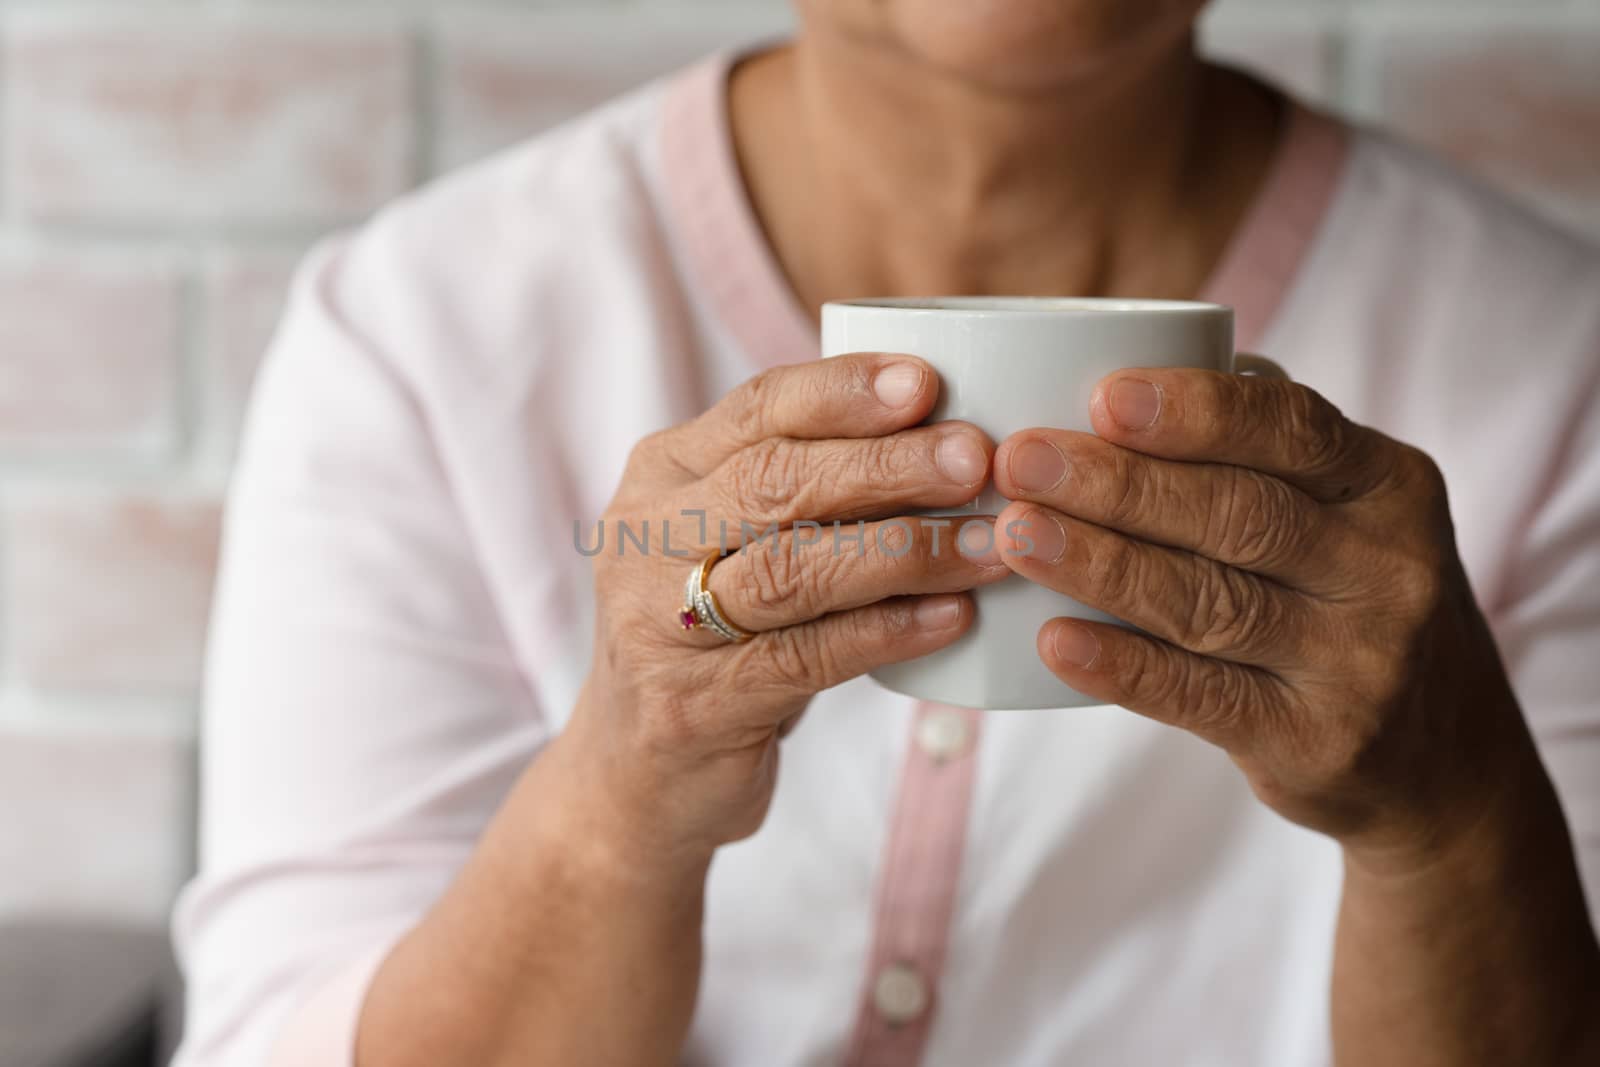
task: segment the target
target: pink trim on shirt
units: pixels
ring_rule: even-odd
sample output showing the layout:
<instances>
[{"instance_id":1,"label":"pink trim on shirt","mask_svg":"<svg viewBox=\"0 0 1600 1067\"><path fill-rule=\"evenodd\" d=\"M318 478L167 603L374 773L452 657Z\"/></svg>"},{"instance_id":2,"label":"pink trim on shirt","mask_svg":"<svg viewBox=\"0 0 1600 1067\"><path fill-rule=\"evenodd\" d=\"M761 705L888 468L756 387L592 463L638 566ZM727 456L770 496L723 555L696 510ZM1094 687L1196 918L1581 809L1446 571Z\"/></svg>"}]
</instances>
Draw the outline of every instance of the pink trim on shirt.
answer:
<instances>
[{"instance_id":1,"label":"pink trim on shirt","mask_svg":"<svg viewBox=\"0 0 1600 1067\"><path fill-rule=\"evenodd\" d=\"M1235 346L1242 352L1257 348L1294 280L1326 216L1342 176L1349 143L1348 128L1333 119L1291 101L1286 129L1265 182L1202 293L1201 299L1235 308Z\"/></svg>"},{"instance_id":2,"label":"pink trim on shirt","mask_svg":"<svg viewBox=\"0 0 1600 1067\"><path fill-rule=\"evenodd\" d=\"M845 1067L911 1067L920 1061L938 1005L938 978L942 974L961 867L977 764L977 743L983 712L923 703L917 706L901 774L895 813L878 882L874 920L874 939ZM929 1003L917 1019L896 1026L880 1014L873 995L878 975L893 964L910 965L927 983ZM964 750L941 760L928 753L917 741L917 726L929 715L953 713L963 716L971 735Z\"/></svg>"},{"instance_id":3,"label":"pink trim on shirt","mask_svg":"<svg viewBox=\"0 0 1600 1067\"><path fill-rule=\"evenodd\" d=\"M799 303L764 234L753 209L737 161L730 128L727 98L728 76L736 57L730 53L712 58L685 72L673 83L664 101L661 125L664 184L673 215L671 222L684 236L683 247L694 271L694 280L743 350L764 369L818 358L820 347L820 328Z\"/></svg>"}]
</instances>

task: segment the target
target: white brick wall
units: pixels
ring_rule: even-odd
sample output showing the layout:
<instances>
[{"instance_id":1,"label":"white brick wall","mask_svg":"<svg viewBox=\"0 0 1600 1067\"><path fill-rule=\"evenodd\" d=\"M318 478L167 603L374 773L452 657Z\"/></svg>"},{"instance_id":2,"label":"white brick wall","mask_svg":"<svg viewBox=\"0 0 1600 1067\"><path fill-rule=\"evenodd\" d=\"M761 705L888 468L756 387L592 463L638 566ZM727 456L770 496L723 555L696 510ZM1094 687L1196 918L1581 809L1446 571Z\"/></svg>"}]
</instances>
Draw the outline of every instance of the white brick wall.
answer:
<instances>
[{"instance_id":1,"label":"white brick wall","mask_svg":"<svg viewBox=\"0 0 1600 1067\"><path fill-rule=\"evenodd\" d=\"M790 20L780 0L170 0L0 0L0 913L46 908L154 916L161 911L188 861L190 758L196 674L215 552L218 507L243 396L279 309L290 266L308 243L428 175L491 151L712 48L781 30ZM1547 212L1600 235L1600 0L1224 0L1206 21L1205 43L1343 112L1392 124L1469 165Z\"/></svg>"}]
</instances>

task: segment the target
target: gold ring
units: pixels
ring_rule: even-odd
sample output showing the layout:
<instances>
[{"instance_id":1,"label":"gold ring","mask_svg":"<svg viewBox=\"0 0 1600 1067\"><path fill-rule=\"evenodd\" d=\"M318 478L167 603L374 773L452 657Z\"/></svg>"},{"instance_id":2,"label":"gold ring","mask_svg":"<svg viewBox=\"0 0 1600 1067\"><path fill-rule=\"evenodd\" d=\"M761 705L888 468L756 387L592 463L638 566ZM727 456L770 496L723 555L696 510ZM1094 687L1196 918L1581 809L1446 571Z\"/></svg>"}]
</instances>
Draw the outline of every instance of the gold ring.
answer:
<instances>
[{"instance_id":1,"label":"gold ring","mask_svg":"<svg viewBox=\"0 0 1600 1067\"><path fill-rule=\"evenodd\" d=\"M686 583L682 610L678 613L678 622L684 630L703 628L709 629L730 642L741 643L752 640L756 635L730 622L722 613L715 597L708 587L709 571L721 557L721 552L713 552L704 558L689 575Z\"/></svg>"}]
</instances>

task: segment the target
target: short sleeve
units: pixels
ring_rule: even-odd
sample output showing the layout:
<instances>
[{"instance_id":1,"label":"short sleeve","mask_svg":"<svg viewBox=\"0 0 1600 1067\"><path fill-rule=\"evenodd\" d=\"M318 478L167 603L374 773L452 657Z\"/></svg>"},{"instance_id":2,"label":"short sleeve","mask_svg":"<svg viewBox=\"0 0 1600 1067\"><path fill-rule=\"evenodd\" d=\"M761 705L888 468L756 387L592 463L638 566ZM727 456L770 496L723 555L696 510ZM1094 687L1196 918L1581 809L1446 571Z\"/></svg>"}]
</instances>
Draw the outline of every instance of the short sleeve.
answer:
<instances>
[{"instance_id":1,"label":"short sleeve","mask_svg":"<svg viewBox=\"0 0 1600 1067\"><path fill-rule=\"evenodd\" d=\"M1509 570L1506 595L1490 616L1518 695L1561 799L1570 825L1592 914L1600 918L1600 396L1596 396L1598 358L1585 371L1578 414L1565 438L1540 506L1531 516Z\"/></svg>"},{"instance_id":2,"label":"short sleeve","mask_svg":"<svg viewBox=\"0 0 1600 1067\"><path fill-rule=\"evenodd\" d=\"M261 371L229 500L203 701L200 871L178 903L174 936L188 982L188 1019L176 1067L253 1067L292 1060L297 1067L342 1067L349 1062L362 995L381 958L442 893L514 781L546 738L545 720L509 646L432 436L424 398L343 309L375 307L373 281L350 272L345 243L319 248L298 273L290 308Z\"/></svg>"}]
</instances>

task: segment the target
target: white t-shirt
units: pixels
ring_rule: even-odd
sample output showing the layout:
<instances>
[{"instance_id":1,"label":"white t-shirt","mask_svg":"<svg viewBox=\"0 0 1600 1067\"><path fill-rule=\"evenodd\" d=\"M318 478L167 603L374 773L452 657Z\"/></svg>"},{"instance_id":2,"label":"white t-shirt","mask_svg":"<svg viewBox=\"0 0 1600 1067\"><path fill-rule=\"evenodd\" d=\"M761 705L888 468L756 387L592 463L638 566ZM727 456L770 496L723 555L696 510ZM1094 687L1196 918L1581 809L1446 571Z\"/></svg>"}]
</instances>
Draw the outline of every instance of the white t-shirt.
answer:
<instances>
[{"instance_id":1,"label":"white t-shirt","mask_svg":"<svg viewBox=\"0 0 1600 1067\"><path fill-rule=\"evenodd\" d=\"M816 329L785 286L748 205L728 138L722 56L413 195L309 259L259 382L229 510L206 697L202 865L175 918L191 999L180 1067L344 1067L365 986L380 959L446 887L515 779L568 717L591 655L592 588L573 525L598 519L638 438L691 417L760 368L816 357ZM822 694L789 740L771 815L757 836L721 850L710 872L703 985L685 1063L773 1067L820 1064L1314 1066L1329 1062L1327 990L1341 869L1338 846L1265 810L1221 751L1120 709L979 713L922 705L860 680ZM1591 903L1600 881L1600 251L1542 225L1413 150L1300 109L1263 191L1205 295L1238 308L1241 347L1265 352L1359 420L1429 451L1447 474L1461 550L1570 818Z\"/></svg>"}]
</instances>

